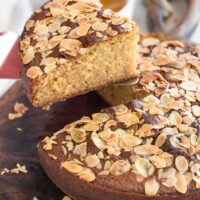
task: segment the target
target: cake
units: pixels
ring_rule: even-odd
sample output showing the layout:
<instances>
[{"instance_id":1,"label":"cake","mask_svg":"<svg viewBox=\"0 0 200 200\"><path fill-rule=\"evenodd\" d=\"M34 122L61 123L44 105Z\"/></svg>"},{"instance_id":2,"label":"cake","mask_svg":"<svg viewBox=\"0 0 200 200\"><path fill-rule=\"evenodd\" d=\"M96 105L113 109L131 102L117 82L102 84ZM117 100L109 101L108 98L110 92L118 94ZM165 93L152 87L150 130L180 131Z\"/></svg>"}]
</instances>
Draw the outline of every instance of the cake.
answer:
<instances>
[{"instance_id":1,"label":"cake","mask_svg":"<svg viewBox=\"0 0 200 200\"><path fill-rule=\"evenodd\" d=\"M166 37L162 35L150 36L141 36L139 44L139 56L137 69L140 71L140 75L136 78L131 81L123 83L111 85L100 90L98 92L107 102L113 106L123 103L131 101L133 99L140 99L144 98L147 94L153 94L158 97L160 97L162 93L166 92L168 88L176 86L177 88L176 90L182 88L182 85L192 84L191 81L199 83L200 55L200 46L195 46L194 44L184 43L179 41L169 40L164 40ZM187 92L191 95L191 89Z\"/></svg>"},{"instance_id":2,"label":"cake","mask_svg":"<svg viewBox=\"0 0 200 200\"><path fill-rule=\"evenodd\" d=\"M195 200L199 200L200 170L200 159L199 155L200 147L199 125L198 117L200 114L198 105L191 106L192 112L185 109L189 105L184 105L183 101L170 96L164 96L160 105L160 100L153 95L149 95L141 101L137 100L115 107L106 109L92 115L92 118L86 117L66 126L51 137L46 137L39 145L39 155L41 164L49 177L61 190L75 200L100 200L104 199L109 200L126 200L130 199L141 200L155 199L170 200L174 199L179 200L184 200L188 199Z\"/></svg>"},{"instance_id":3,"label":"cake","mask_svg":"<svg viewBox=\"0 0 200 200\"><path fill-rule=\"evenodd\" d=\"M62 101L75 96L97 89L101 88L115 82L123 81L131 79L137 75L136 64L137 43L139 38L137 25L126 18L120 17L110 10L104 10L101 4L90 0L51 0L39 9L37 9L31 18L26 24L22 34L20 44L21 60L23 64L22 77L26 91L33 105L37 107L41 107L58 101Z\"/></svg>"}]
</instances>

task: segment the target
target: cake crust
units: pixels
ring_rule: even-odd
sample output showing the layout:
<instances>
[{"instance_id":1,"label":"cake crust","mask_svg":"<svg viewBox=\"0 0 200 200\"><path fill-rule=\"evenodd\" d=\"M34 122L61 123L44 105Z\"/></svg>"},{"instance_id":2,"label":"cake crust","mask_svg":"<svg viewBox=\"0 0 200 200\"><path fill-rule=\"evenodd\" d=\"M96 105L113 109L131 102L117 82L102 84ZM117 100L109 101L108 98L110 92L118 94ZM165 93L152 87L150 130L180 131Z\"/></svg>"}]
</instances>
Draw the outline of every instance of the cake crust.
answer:
<instances>
[{"instance_id":1,"label":"cake crust","mask_svg":"<svg viewBox=\"0 0 200 200\"><path fill-rule=\"evenodd\" d=\"M110 10L106 10L102 9L102 5L89 0L62 0L64 1L51 0L41 8L37 10L27 23L22 34L20 43L21 59L24 66L22 73L24 84L30 99L35 106L41 106L52 102L70 98L76 95L84 93L91 90L100 88L113 82L125 80L132 78L137 75L137 70L133 67L136 66L135 61L138 37L138 29L137 25L126 18L119 17ZM87 66L76 66L82 70L86 70L84 77L75 77L79 82L78 78L85 79L86 85L80 85L79 89L66 91L63 91L63 96L56 93L52 87L49 88L49 93L55 93L54 99L51 97L45 98L47 96L43 91L49 81L48 77L55 73L62 68L69 68L69 72L79 61L83 56L86 60L91 60L91 63L99 67L99 74L101 71L100 63L96 63L93 57L96 56L91 54L92 50L95 52L95 46L100 45L103 51L97 56L102 57L102 62L108 58L108 54L112 52L111 58L115 59L118 54L114 55L116 50L124 51L129 49L130 53L124 52L122 58L127 66L125 67L120 63L116 63L124 71L128 70L127 75L119 71L119 75L114 78L110 74L107 74L107 83L104 79L92 84L87 80L88 71ZM121 38L126 38L128 42L126 47L122 46L115 46L120 42ZM107 50L102 47L103 44L113 47ZM51 79L52 85L55 80L59 80L58 76ZM107 71L106 66L104 70L102 66L102 72ZM73 80L70 76L65 79ZM92 70L88 73L94 73ZM65 85L64 80L63 83L58 83ZM72 84L67 82L67 85ZM71 85L73 87L79 87Z\"/></svg>"}]
</instances>

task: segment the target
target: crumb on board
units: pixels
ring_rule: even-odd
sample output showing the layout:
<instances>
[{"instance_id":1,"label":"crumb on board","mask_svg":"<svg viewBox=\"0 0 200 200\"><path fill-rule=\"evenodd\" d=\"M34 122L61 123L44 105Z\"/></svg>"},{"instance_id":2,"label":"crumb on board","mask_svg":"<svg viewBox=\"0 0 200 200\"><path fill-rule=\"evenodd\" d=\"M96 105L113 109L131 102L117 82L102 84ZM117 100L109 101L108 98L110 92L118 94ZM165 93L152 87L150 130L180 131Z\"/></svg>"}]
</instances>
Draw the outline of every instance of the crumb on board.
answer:
<instances>
[{"instance_id":1,"label":"crumb on board","mask_svg":"<svg viewBox=\"0 0 200 200\"><path fill-rule=\"evenodd\" d=\"M8 115L8 119L11 120L13 120L21 117L28 111L28 107L27 107L22 103L20 103L16 102L13 109L14 111L13 113L9 113Z\"/></svg>"}]
</instances>

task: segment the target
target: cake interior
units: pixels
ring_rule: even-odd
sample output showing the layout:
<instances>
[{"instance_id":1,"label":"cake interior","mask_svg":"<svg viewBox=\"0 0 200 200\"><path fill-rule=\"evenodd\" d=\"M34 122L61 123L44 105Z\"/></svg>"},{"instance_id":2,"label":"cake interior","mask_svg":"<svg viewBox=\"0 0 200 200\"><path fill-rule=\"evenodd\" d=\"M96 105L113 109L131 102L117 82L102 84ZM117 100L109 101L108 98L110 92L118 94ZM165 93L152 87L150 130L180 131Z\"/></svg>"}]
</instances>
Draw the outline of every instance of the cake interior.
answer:
<instances>
[{"instance_id":1,"label":"cake interior","mask_svg":"<svg viewBox=\"0 0 200 200\"><path fill-rule=\"evenodd\" d=\"M49 104L51 102L63 100L74 96L78 94L82 94L88 91L97 89L106 85L113 82L127 80L137 75L136 67L136 63L135 56L137 47L138 37L135 33L124 33L117 36L107 41L97 43L89 47L86 55L80 55L73 59L69 59L63 66L59 66L46 75L46 74L41 77L35 82L34 87L31 88L31 93L34 97L33 101L33 105L37 106L41 106Z\"/></svg>"}]
</instances>

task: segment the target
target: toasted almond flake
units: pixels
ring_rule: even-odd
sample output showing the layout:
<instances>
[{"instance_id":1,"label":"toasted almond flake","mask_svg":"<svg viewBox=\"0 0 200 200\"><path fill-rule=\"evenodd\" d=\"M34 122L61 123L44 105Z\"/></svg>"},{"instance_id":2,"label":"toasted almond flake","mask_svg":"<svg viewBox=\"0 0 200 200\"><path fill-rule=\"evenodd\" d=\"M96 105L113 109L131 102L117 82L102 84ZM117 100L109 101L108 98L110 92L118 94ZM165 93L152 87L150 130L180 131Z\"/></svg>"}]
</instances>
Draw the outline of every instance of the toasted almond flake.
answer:
<instances>
[{"instance_id":1,"label":"toasted almond flake","mask_svg":"<svg viewBox=\"0 0 200 200\"><path fill-rule=\"evenodd\" d=\"M146 178L146 177L150 176L155 172L155 168L147 159L143 158L138 158L135 163L135 166L137 170L142 176Z\"/></svg>"},{"instance_id":2,"label":"toasted almond flake","mask_svg":"<svg viewBox=\"0 0 200 200\"><path fill-rule=\"evenodd\" d=\"M115 115L120 116L118 115L123 115L123 114L127 113L128 109L125 105L121 104L123 105L116 106L115 109Z\"/></svg>"},{"instance_id":3,"label":"toasted almond flake","mask_svg":"<svg viewBox=\"0 0 200 200\"><path fill-rule=\"evenodd\" d=\"M159 39L151 37L148 37L142 40L142 46L147 47L156 45L160 43Z\"/></svg>"},{"instance_id":4,"label":"toasted almond flake","mask_svg":"<svg viewBox=\"0 0 200 200\"><path fill-rule=\"evenodd\" d=\"M62 41L61 39L60 46L60 47L70 52L79 53L80 49L82 45L82 44L79 40L73 39L63 39Z\"/></svg>"},{"instance_id":5,"label":"toasted almond flake","mask_svg":"<svg viewBox=\"0 0 200 200\"><path fill-rule=\"evenodd\" d=\"M29 31L31 27L32 28L34 25L35 21L34 20L30 20L26 23L26 27L25 25L27 31Z\"/></svg>"},{"instance_id":6,"label":"toasted almond flake","mask_svg":"<svg viewBox=\"0 0 200 200\"><path fill-rule=\"evenodd\" d=\"M195 83L191 81L186 81L188 82L182 82L180 85L181 88L185 90L192 91L196 91L196 84Z\"/></svg>"},{"instance_id":7,"label":"toasted almond flake","mask_svg":"<svg viewBox=\"0 0 200 200\"><path fill-rule=\"evenodd\" d=\"M72 200L70 197L66 196L65 197L64 196L62 200Z\"/></svg>"},{"instance_id":8,"label":"toasted almond flake","mask_svg":"<svg viewBox=\"0 0 200 200\"><path fill-rule=\"evenodd\" d=\"M194 176L193 178L192 176L192 181L193 179L196 183L196 187L199 188L200 186L200 177L198 176Z\"/></svg>"},{"instance_id":9,"label":"toasted almond flake","mask_svg":"<svg viewBox=\"0 0 200 200\"><path fill-rule=\"evenodd\" d=\"M86 133L84 129L81 129L75 128L71 130L70 129L70 133L73 140L78 143L84 142L86 138Z\"/></svg>"},{"instance_id":10,"label":"toasted almond flake","mask_svg":"<svg viewBox=\"0 0 200 200\"><path fill-rule=\"evenodd\" d=\"M187 191L187 183L186 179L184 175L179 173L176 173L177 182L176 182L175 186L174 186L176 190L182 194L185 194Z\"/></svg>"},{"instance_id":11,"label":"toasted almond flake","mask_svg":"<svg viewBox=\"0 0 200 200\"><path fill-rule=\"evenodd\" d=\"M94 181L96 178L94 173L90 170L90 172L87 172L86 170L85 174L83 170L83 173L82 171L80 175L79 173L79 178L84 180L90 182Z\"/></svg>"},{"instance_id":12,"label":"toasted almond flake","mask_svg":"<svg viewBox=\"0 0 200 200\"><path fill-rule=\"evenodd\" d=\"M95 132L99 130L99 126L96 124L89 123L85 125L84 128L86 131Z\"/></svg>"},{"instance_id":13,"label":"toasted almond flake","mask_svg":"<svg viewBox=\"0 0 200 200\"><path fill-rule=\"evenodd\" d=\"M34 79L41 76L43 73L41 69L39 69L41 68L37 66L33 66L29 68L26 73L27 77L32 78L30 79Z\"/></svg>"},{"instance_id":14,"label":"toasted almond flake","mask_svg":"<svg viewBox=\"0 0 200 200\"><path fill-rule=\"evenodd\" d=\"M92 168L97 166L100 162L99 158L95 155L90 155L86 157L85 160L86 163L88 167Z\"/></svg>"},{"instance_id":15,"label":"toasted almond flake","mask_svg":"<svg viewBox=\"0 0 200 200\"><path fill-rule=\"evenodd\" d=\"M24 115L21 113L9 113L8 115L8 119L11 120L12 120L22 117Z\"/></svg>"},{"instance_id":16,"label":"toasted almond flake","mask_svg":"<svg viewBox=\"0 0 200 200\"><path fill-rule=\"evenodd\" d=\"M199 102L200 100L200 90L199 88L196 92L196 97Z\"/></svg>"},{"instance_id":17,"label":"toasted almond flake","mask_svg":"<svg viewBox=\"0 0 200 200\"><path fill-rule=\"evenodd\" d=\"M142 140L139 138L135 136L131 135L127 135L129 134L125 135L122 137L122 139L123 143L128 146L130 147L134 147L142 143Z\"/></svg>"},{"instance_id":18,"label":"toasted almond flake","mask_svg":"<svg viewBox=\"0 0 200 200\"><path fill-rule=\"evenodd\" d=\"M63 168L67 170L72 173L78 173L82 171L83 169L84 168L80 165L72 161L67 161L63 163L61 163L61 168Z\"/></svg>"},{"instance_id":19,"label":"toasted almond flake","mask_svg":"<svg viewBox=\"0 0 200 200\"><path fill-rule=\"evenodd\" d=\"M166 134L160 134L157 138L155 144L156 146L161 147L165 142L167 137Z\"/></svg>"},{"instance_id":20,"label":"toasted almond flake","mask_svg":"<svg viewBox=\"0 0 200 200\"><path fill-rule=\"evenodd\" d=\"M129 31L131 31L133 27L133 25L129 22L125 22L125 23L121 25L121 27L128 30Z\"/></svg>"},{"instance_id":21,"label":"toasted almond flake","mask_svg":"<svg viewBox=\"0 0 200 200\"><path fill-rule=\"evenodd\" d=\"M108 27L108 24L103 22L97 22L93 24L92 25L92 29L96 31L106 31Z\"/></svg>"},{"instance_id":22,"label":"toasted almond flake","mask_svg":"<svg viewBox=\"0 0 200 200\"><path fill-rule=\"evenodd\" d=\"M181 124L182 122L182 118L180 114L178 114L180 113L176 111L172 111L169 117L170 126L171 124L172 126L175 125L175 126Z\"/></svg>"},{"instance_id":23,"label":"toasted almond flake","mask_svg":"<svg viewBox=\"0 0 200 200\"><path fill-rule=\"evenodd\" d=\"M178 170L179 171L183 173L185 173L188 169L188 162L186 158L182 156L178 156L177 158L176 156L175 163L176 167Z\"/></svg>"},{"instance_id":24,"label":"toasted almond flake","mask_svg":"<svg viewBox=\"0 0 200 200\"><path fill-rule=\"evenodd\" d=\"M111 137L112 133L111 129L109 128L107 129L106 129L103 131L99 132L99 135L101 139L105 141L109 139Z\"/></svg>"},{"instance_id":25,"label":"toasted almond flake","mask_svg":"<svg viewBox=\"0 0 200 200\"><path fill-rule=\"evenodd\" d=\"M87 143L85 142L86 143L82 143L78 145L76 145L73 151L74 154L79 155L83 157L87 155Z\"/></svg>"},{"instance_id":26,"label":"toasted almond flake","mask_svg":"<svg viewBox=\"0 0 200 200\"><path fill-rule=\"evenodd\" d=\"M117 119L120 121L118 122L122 122L128 127L135 124L139 123L139 118L136 112L134 113L128 113L118 116L117 115Z\"/></svg>"},{"instance_id":27,"label":"toasted almond flake","mask_svg":"<svg viewBox=\"0 0 200 200\"><path fill-rule=\"evenodd\" d=\"M110 120L106 122L104 126L104 129L110 128L111 127L117 125L117 122L113 120Z\"/></svg>"},{"instance_id":28,"label":"toasted almond flake","mask_svg":"<svg viewBox=\"0 0 200 200\"><path fill-rule=\"evenodd\" d=\"M115 18L117 19L113 19L111 23L114 25L120 25L124 23L125 19L123 18Z\"/></svg>"},{"instance_id":29,"label":"toasted almond flake","mask_svg":"<svg viewBox=\"0 0 200 200\"><path fill-rule=\"evenodd\" d=\"M102 33L98 32L95 33L98 38L103 38L104 35Z\"/></svg>"},{"instance_id":30,"label":"toasted almond flake","mask_svg":"<svg viewBox=\"0 0 200 200\"><path fill-rule=\"evenodd\" d=\"M104 113L96 113L92 115L93 121L96 125L97 124L103 123L109 120L110 118L110 116L108 114Z\"/></svg>"},{"instance_id":31,"label":"toasted almond flake","mask_svg":"<svg viewBox=\"0 0 200 200\"><path fill-rule=\"evenodd\" d=\"M90 24L86 24L79 26L71 31L69 34L69 37L74 38L79 38L83 36L87 35L88 32L91 26Z\"/></svg>"},{"instance_id":32,"label":"toasted almond flake","mask_svg":"<svg viewBox=\"0 0 200 200\"><path fill-rule=\"evenodd\" d=\"M106 148L106 145L104 141L100 139L99 135L97 133L93 133L91 136L91 138L93 142L98 149L103 150Z\"/></svg>"},{"instance_id":33,"label":"toasted almond flake","mask_svg":"<svg viewBox=\"0 0 200 200\"><path fill-rule=\"evenodd\" d=\"M144 144L146 145L141 145L134 148L134 152L139 155L144 155L142 156L148 155L155 154L159 149L157 146L148 144Z\"/></svg>"},{"instance_id":34,"label":"toasted almond flake","mask_svg":"<svg viewBox=\"0 0 200 200\"><path fill-rule=\"evenodd\" d=\"M195 105L193 106L192 107L192 112L195 117L200 117L200 106L196 105Z\"/></svg>"},{"instance_id":35,"label":"toasted almond flake","mask_svg":"<svg viewBox=\"0 0 200 200\"><path fill-rule=\"evenodd\" d=\"M155 178L150 178L152 179L148 179L145 183L145 194L149 196L154 196L158 193L160 186L160 185L156 180Z\"/></svg>"},{"instance_id":36,"label":"toasted almond flake","mask_svg":"<svg viewBox=\"0 0 200 200\"><path fill-rule=\"evenodd\" d=\"M119 160L115 162L111 165L111 166L109 170L109 172L113 175L118 176L123 174L127 172L131 169L131 166L128 160Z\"/></svg>"},{"instance_id":37,"label":"toasted almond flake","mask_svg":"<svg viewBox=\"0 0 200 200\"><path fill-rule=\"evenodd\" d=\"M118 31L113 30L111 27L108 27L108 29L106 31L107 34L114 37L114 36L118 35Z\"/></svg>"},{"instance_id":38,"label":"toasted almond flake","mask_svg":"<svg viewBox=\"0 0 200 200\"><path fill-rule=\"evenodd\" d=\"M35 54L34 50L32 46L30 46L25 52L25 53L22 58L23 65L24 63L25 65L30 63L33 59Z\"/></svg>"},{"instance_id":39,"label":"toasted almond flake","mask_svg":"<svg viewBox=\"0 0 200 200\"><path fill-rule=\"evenodd\" d=\"M162 129L161 134L171 135L178 134L178 130L175 128L165 127L167 128Z\"/></svg>"}]
</instances>

